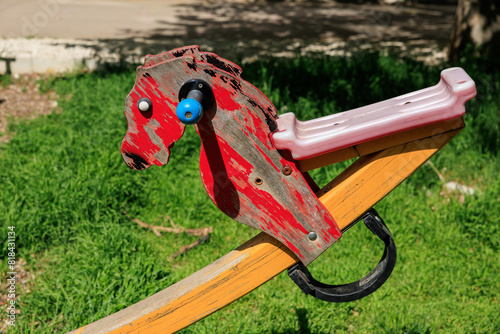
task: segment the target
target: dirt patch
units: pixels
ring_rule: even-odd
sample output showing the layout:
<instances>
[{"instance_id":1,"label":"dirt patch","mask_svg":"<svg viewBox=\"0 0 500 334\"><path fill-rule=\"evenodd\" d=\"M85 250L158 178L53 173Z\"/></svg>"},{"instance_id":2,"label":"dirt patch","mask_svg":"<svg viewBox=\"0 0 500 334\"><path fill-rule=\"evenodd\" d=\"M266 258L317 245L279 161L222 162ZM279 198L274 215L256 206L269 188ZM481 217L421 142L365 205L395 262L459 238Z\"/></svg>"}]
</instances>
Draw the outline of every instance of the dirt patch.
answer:
<instances>
[{"instance_id":1,"label":"dirt patch","mask_svg":"<svg viewBox=\"0 0 500 334\"><path fill-rule=\"evenodd\" d=\"M57 96L53 93L43 94L39 92L39 86L38 82L42 79L42 75L22 75L14 79L8 85L0 84L0 142L8 142L13 134L7 130L9 122L16 122L20 120L32 119L42 115L49 114L57 110L57 103L55 100Z\"/></svg>"}]
</instances>

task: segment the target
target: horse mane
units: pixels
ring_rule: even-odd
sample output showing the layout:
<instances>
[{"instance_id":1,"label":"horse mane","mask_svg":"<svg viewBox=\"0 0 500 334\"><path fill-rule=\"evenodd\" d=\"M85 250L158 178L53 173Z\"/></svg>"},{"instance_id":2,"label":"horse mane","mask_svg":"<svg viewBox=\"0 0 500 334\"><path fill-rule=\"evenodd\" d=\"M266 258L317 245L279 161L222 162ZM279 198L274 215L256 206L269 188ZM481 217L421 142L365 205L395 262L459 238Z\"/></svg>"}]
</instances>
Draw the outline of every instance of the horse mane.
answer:
<instances>
[{"instance_id":1,"label":"horse mane","mask_svg":"<svg viewBox=\"0 0 500 334\"><path fill-rule=\"evenodd\" d=\"M158 55L147 55L145 58L145 62L143 68L148 68L165 61L186 56L193 56L196 62L202 62L210 64L234 76L241 78L242 69L237 65L228 60L224 59L213 53L209 52L200 52L199 46L193 45L179 48L162 53Z\"/></svg>"}]
</instances>

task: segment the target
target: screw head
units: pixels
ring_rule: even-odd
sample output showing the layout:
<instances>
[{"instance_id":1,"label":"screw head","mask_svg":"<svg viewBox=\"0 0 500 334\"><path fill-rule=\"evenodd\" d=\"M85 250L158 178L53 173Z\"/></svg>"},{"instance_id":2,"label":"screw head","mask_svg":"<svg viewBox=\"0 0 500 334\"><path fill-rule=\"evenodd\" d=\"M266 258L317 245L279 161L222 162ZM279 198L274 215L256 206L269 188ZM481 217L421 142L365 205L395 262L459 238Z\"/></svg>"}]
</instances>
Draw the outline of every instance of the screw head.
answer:
<instances>
[{"instance_id":1,"label":"screw head","mask_svg":"<svg viewBox=\"0 0 500 334\"><path fill-rule=\"evenodd\" d=\"M316 240L318 236L317 235L315 232L309 232L308 236L309 240L314 241Z\"/></svg>"},{"instance_id":2,"label":"screw head","mask_svg":"<svg viewBox=\"0 0 500 334\"><path fill-rule=\"evenodd\" d=\"M288 176L292 174L292 168L288 166L284 166L286 167L283 167L282 172L284 175Z\"/></svg>"},{"instance_id":3,"label":"screw head","mask_svg":"<svg viewBox=\"0 0 500 334\"><path fill-rule=\"evenodd\" d=\"M262 178L258 177L256 178L255 179L255 183L256 185L260 185L264 183L263 182Z\"/></svg>"}]
</instances>

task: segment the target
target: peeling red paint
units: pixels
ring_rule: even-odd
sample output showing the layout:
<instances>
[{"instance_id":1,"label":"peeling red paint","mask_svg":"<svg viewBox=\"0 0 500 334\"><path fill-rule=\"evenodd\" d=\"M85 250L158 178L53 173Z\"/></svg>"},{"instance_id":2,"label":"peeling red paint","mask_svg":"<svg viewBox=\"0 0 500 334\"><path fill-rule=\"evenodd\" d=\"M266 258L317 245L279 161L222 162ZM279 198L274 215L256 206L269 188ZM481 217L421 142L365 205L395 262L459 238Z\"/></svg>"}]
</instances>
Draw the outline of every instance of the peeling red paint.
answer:
<instances>
[{"instance_id":1,"label":"peeling red paint","mask_svg":"<svg viewBox=\"0 0 500 334\"><path fill-rule=\"evenodd\" d=\"M241 108L241 105L234 101L230 96L236 94L236 92L230 92L227 88L222 86L223 82L214 82L212 89L217 102L218 109L224 110L227 112L235 111Z\"/></svg>"}]
</instances>

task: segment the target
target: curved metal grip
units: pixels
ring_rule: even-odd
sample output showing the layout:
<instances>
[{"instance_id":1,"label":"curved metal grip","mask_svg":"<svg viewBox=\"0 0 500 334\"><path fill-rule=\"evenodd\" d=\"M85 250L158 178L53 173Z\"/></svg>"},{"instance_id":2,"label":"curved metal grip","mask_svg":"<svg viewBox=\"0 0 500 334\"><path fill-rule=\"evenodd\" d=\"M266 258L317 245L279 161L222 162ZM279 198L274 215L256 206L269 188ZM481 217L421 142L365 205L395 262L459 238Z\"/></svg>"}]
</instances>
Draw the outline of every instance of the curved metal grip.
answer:
<instances>
[{"instance_id":1,"label":"curved metal grip","mask_svg":"<svg viewBox=\"0 0 500 334\"><path fill-rule=\"evenodd\" d=\"M384 252L382 258L375 268L367 275L359 280L348 284L340 285L330 285L322 283L314 279L307 268L300 262L289 268L288 273L290 277L299 287L305 294L309 294L318 299L331 302L348 302L363 298L372 293L382 286L392 272L396 262L397 254L396 247L391 234L383 221L374 209L371 209L360 218L370 230L384 242L385 246Z\"/></svg>"}]
</instances>

